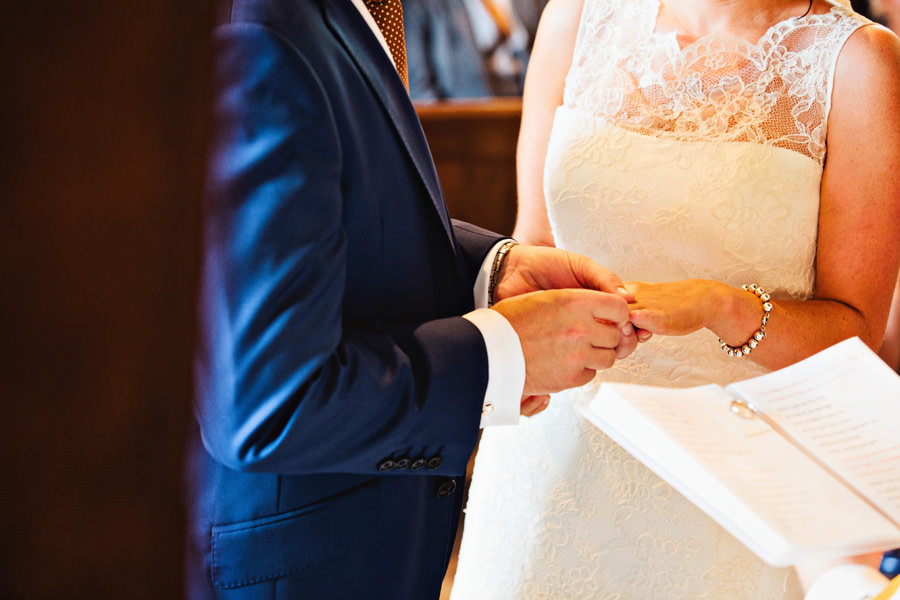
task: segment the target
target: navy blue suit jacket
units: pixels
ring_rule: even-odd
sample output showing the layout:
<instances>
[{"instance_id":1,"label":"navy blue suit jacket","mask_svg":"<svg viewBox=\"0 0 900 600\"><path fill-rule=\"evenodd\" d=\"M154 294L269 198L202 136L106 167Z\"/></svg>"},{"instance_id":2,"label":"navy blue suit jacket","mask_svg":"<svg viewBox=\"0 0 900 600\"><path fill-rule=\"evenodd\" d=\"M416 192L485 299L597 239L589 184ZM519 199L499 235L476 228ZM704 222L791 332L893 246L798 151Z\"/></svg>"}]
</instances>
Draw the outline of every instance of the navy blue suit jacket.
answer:
<instances>
[{"instance_id":1,"label":"navy blue suit jacket","mask_svg":"<svg viewBox=\"0 0 900 600\"><path fill-rule=\"evenodd\" d=\"M475 444L487 377L486 349L479 331L460 315L473 308L472 290L477 268L499 236L449 219L421 126L392 63L350 0L235 0L230 23L216 29L214 132L205 195L204 265L201 286L195 410L199 427L189 453L189 542L188 595L192 598L266 599L437 598L457 527L465 468Z\"/></svg>"}]
</instances>

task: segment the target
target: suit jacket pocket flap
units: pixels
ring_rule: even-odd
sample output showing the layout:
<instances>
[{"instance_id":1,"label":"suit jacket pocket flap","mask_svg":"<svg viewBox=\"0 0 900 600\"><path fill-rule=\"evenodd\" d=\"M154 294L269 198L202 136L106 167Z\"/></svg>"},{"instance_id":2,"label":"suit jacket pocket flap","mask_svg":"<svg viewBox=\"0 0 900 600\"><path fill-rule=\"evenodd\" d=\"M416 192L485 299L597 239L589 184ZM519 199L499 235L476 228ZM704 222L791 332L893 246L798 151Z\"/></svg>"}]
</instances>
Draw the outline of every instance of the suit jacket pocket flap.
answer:
<instances>
[{"instance_id":1,"label":"suit jacket pocket flap","mask_svg":"<svg viewBox=\"0 0 900 600\"><path fill-rule=\"evenodd\" d=\"M300 509L238 523L212 527L212 576L215 587L227 589L250 585L292 574L339 555L347 544L361 545L372 537L374 529L371 517L377 506L377 482L370 482L360 487Z\"/></svg>"}]
</instances>

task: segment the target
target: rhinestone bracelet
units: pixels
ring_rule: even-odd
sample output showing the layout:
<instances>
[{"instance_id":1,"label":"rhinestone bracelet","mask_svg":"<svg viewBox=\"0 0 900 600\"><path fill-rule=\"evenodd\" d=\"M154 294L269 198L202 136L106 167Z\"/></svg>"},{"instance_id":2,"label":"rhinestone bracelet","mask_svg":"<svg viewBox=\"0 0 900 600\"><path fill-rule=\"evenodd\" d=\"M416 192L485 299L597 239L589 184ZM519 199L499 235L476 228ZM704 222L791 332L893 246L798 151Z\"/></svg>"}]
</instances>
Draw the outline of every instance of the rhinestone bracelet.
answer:
<instances>
[{"instance_id":1,"label":"rhinestone bracelet","mask_svg":"<svg viewBox=\"0 0 900 600\"><path fill-rule=\"evenodd\" d=\"M740 358L751 353L766 336L766 328L773 306L770 301L771 297L764 289L754 284L743 284L742 289L753 293L761 300L764 312L760 328L756 331L746 343L741 346L733 346L729 345L720 338L718 340L721 346L722 350L730 356Z\"/></svg>"}]
</instances>

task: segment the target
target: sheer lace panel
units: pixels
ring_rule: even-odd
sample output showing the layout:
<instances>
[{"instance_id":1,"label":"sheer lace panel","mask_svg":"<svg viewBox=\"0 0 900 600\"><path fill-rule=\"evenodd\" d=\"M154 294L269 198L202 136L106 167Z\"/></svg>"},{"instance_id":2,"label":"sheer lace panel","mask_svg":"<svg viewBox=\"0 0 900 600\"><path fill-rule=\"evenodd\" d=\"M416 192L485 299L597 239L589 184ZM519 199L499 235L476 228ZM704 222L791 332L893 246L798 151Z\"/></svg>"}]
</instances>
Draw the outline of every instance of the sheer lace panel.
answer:
<instances>
[{"instance_id":1,"label":"sheer lace panel","mask_svg":"<svg viewBox=\"0 0 900 600\"><path fill-rule=\"evenodd\" d=\"M683 140L750 142L780 147L801 153L824 164L826 127L834 66L844 39L867 20L836 4L827 14L787 19L771 27L756 44L726 34L710 34L681 49L674 33L655 33L659 0L587 1L572 66L568 76L564 105L585 110L621 127L647 135Z\"/></svg>"}]
</instances>

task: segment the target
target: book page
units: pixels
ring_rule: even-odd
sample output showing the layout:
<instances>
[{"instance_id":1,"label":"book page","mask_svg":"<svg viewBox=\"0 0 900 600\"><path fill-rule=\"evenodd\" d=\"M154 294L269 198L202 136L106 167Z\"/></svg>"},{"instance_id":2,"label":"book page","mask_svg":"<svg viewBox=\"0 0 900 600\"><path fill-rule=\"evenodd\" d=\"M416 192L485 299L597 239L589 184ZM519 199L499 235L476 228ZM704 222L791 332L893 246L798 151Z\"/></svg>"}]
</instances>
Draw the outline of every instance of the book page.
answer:
<instances>
[{"instance_id":1,"label":"book page","mask_svg":"<svg viewBox=\"0 0 900 600\"><path fill-rule=\"evenodd\" d=\"M891 539L900 543L900 532L835 479L760 419L743 419L730 410L732 396L719 386L673 389L623 384L605 384L584 414L613 439L706 512L771 565L788 565L804 555L865 552ZM844 517L854 513L852 523Z\"/></svg>"},{"instance_id":2,"label":"book page","mask_svg":"<svg viewBox=\"0 0 900 600\"><path fill-rule=\"evenodd\" d=\"M806 360L776 372L729 386L733 391L751 399L761 411L781 429L864 495L900 526L900 377L856 337L830 348Z\"/></svg>"}]
</instances>

